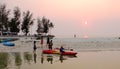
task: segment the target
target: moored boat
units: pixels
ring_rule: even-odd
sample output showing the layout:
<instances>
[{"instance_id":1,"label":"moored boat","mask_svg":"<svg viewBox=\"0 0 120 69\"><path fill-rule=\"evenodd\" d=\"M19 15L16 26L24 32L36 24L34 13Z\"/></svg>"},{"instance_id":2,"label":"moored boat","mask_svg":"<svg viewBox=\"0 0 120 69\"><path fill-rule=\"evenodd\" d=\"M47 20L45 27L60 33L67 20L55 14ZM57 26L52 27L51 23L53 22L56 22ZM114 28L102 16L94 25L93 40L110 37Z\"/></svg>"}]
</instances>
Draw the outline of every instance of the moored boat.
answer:
<instances>
[{"instance_id":1,"label":"moored boat","mask_svg":"<svg viewBox=\"0 0 120 69\"><path fill-rule=\"evenodd\" d=\"M3 42L3 45L6 46L15 46L15 44L10 42Z\"/></svg>"}]
</instances>

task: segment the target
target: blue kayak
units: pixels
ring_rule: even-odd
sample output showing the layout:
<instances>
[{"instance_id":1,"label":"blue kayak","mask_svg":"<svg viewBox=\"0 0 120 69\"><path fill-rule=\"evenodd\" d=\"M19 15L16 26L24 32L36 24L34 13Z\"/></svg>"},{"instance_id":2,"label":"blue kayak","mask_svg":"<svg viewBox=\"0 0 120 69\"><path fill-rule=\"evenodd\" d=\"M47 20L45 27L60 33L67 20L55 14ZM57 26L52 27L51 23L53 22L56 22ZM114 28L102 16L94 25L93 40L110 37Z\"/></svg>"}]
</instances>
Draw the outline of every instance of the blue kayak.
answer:
<instances>
[{"instance_id":1,"label":"blue kayak","mask_svg":"<svg viewBox=\"0 0 120 69\"><path fill-rule=\"evenodd\" d=\"M3 45L6 46L15 46L15 44L10 42L3 42Z\"/></svg>"}]
</instances>

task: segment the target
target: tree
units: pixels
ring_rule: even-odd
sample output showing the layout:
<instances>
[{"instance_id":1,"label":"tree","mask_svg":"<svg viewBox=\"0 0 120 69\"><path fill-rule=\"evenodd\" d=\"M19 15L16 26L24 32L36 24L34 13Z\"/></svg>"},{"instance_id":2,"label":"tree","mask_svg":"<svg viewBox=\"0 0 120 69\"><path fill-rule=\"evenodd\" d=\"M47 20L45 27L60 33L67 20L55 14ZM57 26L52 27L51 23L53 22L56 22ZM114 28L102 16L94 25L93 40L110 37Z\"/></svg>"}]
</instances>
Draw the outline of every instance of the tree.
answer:
<instances>
[{"instance_id":1,"label":"tree","mask_svg":"<svg viewBox=\"0 0 120 69\"><path fill-rule=\"evenodd\" d=\"M19 8L17 7L15 7L14 11L13 15L14 13L14 17L10 20L9 26L10 28L10 32L14 32L19 33L20 29L20 25L19 27L20 23L20 19L21 13Z\"/></svg>"},{"instance_id":2,"label":"tree","mask_svg":"<svg viewBox=\"0 0 120 69\"><path fill-rule=\"evenodd\" d=\"M41 21L39 17L37 20L38 26L37 24L38 27L36 31L38 34L42 34L43 33L43 29L44 29L42 21Z\"/></svg>"},{"instance_id":3,"label":"tree","mask_svg":"<svg viewBox=\"0 0 120 69\"><path fill-rule=\"evenodd\" d=\"M50 20L44 17L43 16L42 21L44 27L44 31L42 32L47 33L49 32L49 26Z\"/></svg>"},{"instance_id":4,"label":"tree","mask_svg":"<svg viewBox=\"0 0 120 69\"><path fill-rule=\"evenodd\" d=\"M9 20L8 15L9 17L9 13L10 11L6 9L6 5L4 4L2 5L0 5L0 30L2 33L3 35L3 31L8 31L9 25L8 27Z\"/></svg>"},{"instance_id":5,"label":"tree","mask_svg":"<svg viewBox=\"0 0 120 69\"><path fill-rule=\"evenodd\" d=\"M47 34L50 30L50 29L54 27L53 23L51 22L50 21L50 20L44 17L43 16L42 20L38 19L38 26L37 33L43 33Z\"/></svg>"},{"instance_id":6,"label":"tree","mask_svg":"<svg viewBox=\"0 0 120 69\"><path fill-rule=\"evenodd\" d=\"M32 13L31 15L30 11L26 11L28 12L24 12L23 15L22 27L21 28L23 32L24 34L25 32L26 37L29 32L30 25L33 25L34 19L32 17Z\"/></svg>"},{"instance_id":7,"label":"tree","mask_svg":"<svg viewBox=\"0 0 120 69\"><path fill-rule=\"evenodd\" d=\"M52 22L50 22L49 27L49 32L51 35L51 30L54 26Z\"/></svg>"}]
</instances>

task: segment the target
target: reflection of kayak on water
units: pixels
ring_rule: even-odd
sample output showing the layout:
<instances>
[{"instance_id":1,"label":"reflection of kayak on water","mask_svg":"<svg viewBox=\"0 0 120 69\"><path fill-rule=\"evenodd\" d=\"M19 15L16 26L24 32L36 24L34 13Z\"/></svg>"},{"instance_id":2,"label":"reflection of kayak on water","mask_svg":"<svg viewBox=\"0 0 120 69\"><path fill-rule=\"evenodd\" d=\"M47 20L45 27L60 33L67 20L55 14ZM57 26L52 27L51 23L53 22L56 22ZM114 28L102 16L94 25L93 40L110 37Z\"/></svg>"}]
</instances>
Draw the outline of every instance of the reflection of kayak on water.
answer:
<instances>
[{"instance_id":1,"label":"reflection of kayak on water","mask_svg":"<svg viewBox=\"0 0 120 69\"><path fill-rule=\"evenodd\" d=\"M43 50L43 53L46 54L60 54L60 51L58 50ZM63 55L71 55L75 56L77 53L73 51L66 51L61 54Z\"/></svg>"}]
</instances>

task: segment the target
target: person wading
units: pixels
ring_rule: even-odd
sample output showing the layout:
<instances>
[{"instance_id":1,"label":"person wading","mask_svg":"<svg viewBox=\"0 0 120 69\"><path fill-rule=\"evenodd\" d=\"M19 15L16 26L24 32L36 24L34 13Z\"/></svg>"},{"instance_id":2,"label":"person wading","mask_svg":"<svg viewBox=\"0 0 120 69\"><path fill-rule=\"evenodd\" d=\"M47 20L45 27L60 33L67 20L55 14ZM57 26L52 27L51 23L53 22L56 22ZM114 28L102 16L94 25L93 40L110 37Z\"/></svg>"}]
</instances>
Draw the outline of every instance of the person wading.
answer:
<instances>
[{"instance_id":1,"label":"person wading","mask_svg":"<svg viewBox=\"0 0 120 69\"><path fill-rule=\"evenodd\" d=\"M48 45L49 50L52 50L53 43L52 40L51 40Z\"/></svg>"},{"instance_id":2,"label":"person wading","mask_svg":"<svg viewBox=\"0 0 120 69\"><path fill-rule=\"evenodd\" d=\"M36 46L36 41L34 41L33 49L34 51L32 52L36 52L37 47Z\"/></svg>"}]
</instances>

